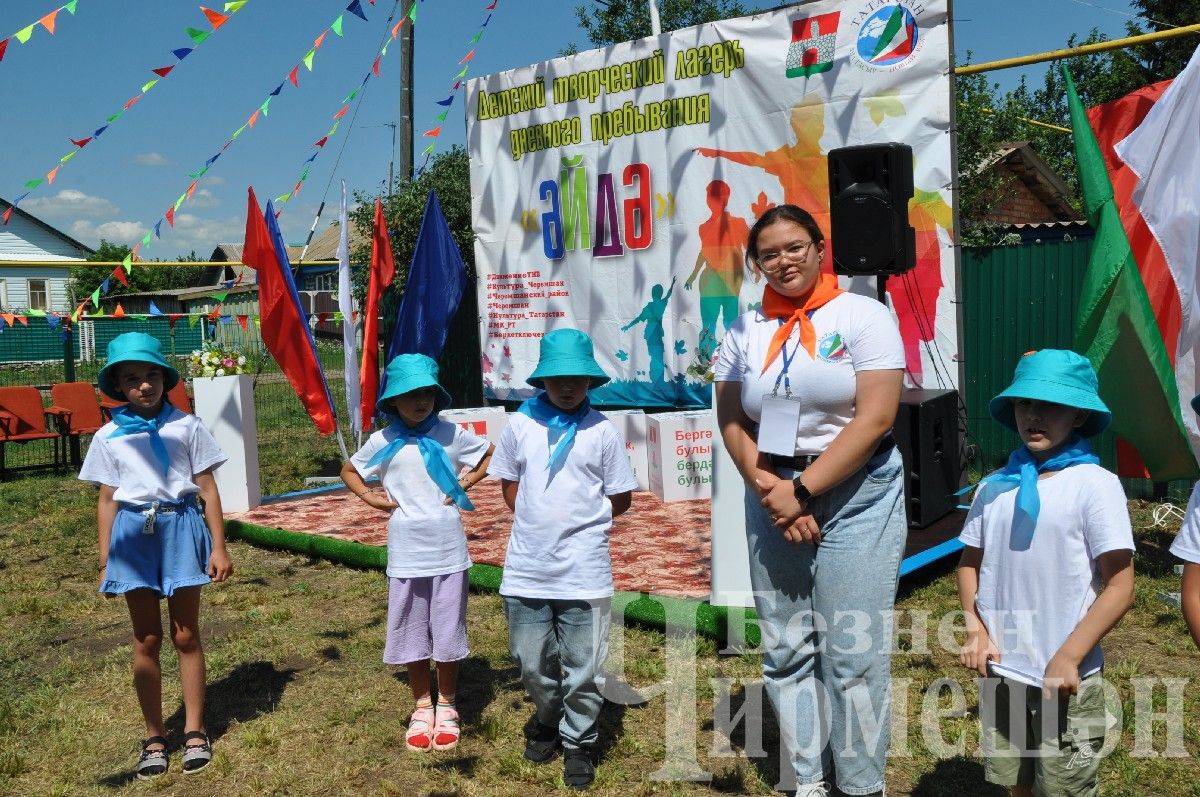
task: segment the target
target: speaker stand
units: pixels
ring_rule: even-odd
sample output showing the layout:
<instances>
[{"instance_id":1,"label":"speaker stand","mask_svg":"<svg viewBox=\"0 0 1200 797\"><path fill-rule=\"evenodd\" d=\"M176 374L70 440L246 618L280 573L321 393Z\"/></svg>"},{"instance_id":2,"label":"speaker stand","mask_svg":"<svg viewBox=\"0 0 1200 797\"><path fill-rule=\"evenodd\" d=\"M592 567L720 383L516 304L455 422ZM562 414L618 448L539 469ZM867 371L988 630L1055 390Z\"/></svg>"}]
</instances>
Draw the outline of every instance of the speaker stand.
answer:
<instances>
[{"instance_id":1,"label":"speaker stand","mask_svg":"<svg viewBox=\"0 0 1200 797\"><path fill-rule=\"evenodd\" d=\"M880 303L887 306L886 297L886 288L887 274L881 274L876 275L877 285L877 298Z\"/></svg>"}]
</instances>

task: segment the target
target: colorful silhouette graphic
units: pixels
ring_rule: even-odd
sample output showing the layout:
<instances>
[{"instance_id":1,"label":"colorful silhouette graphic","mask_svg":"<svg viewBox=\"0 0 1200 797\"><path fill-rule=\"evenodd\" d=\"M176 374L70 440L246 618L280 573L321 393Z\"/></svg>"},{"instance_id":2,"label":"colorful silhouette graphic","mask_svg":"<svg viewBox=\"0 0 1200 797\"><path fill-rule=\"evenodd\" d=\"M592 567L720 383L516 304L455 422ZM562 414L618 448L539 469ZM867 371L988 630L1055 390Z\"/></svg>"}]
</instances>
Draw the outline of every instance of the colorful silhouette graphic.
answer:
<instances>
[{"instance_id":1,"label":"colorful silhouette graphic","mask_svg":"<svg viewBox=\"0 0 1200 797\"><path fill-rule=\"evenodd\" d=\"M665 294L662 284L653 285L651 291L652 298L643 308L640 314L620 329L626 332L638 323L645 323L643 334L647 347L650 360L647 373L651 382L665 382L665 352L663 320L669 299L673 291L676 281L674 276Z\"/></svg>"},{"instance_id":2,"label":"colorful silhouette graphic","mask_svg":"<svg viewBox=\"0 0 1200 797\"><path fill-rule=\"evenodd\" d=\"M745 266L745 247L750 228L745 220L729 213L727 209L731 191L728 184L721 180L713 180L707 187L706 195L711 214L699 227L700 250L693 270L685 282L685 289L691 290L698 277L702 326L697 346L701 356L711 357L717 337L717 324L720 319L727 331L739 313L738 302Z\"/></svg>"}]
</instances>

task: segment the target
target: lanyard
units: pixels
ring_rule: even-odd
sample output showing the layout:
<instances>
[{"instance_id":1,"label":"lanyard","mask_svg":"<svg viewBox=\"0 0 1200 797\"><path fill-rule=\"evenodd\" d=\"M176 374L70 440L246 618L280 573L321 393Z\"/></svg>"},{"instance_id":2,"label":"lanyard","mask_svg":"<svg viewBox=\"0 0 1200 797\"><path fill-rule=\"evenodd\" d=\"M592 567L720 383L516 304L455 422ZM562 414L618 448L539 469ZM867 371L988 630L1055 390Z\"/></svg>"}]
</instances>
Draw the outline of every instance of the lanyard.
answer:
<instances>
[{"instance_id":1,"label":"lanyard","mask_svg":"<svg viewBox=\"0 0 1200 797\"><path fill-rule=\"evenodd\" d=\"M787 354L787 341L785 340L781 346L782 366L781 372L777 375L772 392L772 396L777 397L781 382L784 386L785 390L785 397L790 398L792 394L790 386L790 365L802 345L797 341L790 356ZM785 322L781 318L780 325Z\"/></svg>"}]
</instances>

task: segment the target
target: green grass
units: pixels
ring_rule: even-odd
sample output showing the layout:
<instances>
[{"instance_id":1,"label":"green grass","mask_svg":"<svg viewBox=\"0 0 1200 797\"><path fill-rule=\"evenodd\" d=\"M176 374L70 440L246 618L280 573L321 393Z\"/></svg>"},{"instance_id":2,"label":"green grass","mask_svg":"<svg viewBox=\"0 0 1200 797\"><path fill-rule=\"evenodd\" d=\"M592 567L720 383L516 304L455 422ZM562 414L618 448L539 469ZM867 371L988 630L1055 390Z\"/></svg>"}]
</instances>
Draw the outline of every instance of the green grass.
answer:
<instances>
[{"instance_id":1,"label":"green grass","mask_svg":"<svg viewBox=\"0 0 1200 797\"><path fill-rule=\"evenodd\" d=\"M386 591L382 574L232 543L236 573L229 584L206 588L202 617L208 665L208 724L216 739L216 758L209 770L193 777L179 774L177 756L171 774L149 785L129 775L142 729L129 674L130 637L124 603L95 595L94 490L69 478L25 476L0 487L0 785L0 795L413 795L498 795L563 794L560 762L538 768L521 759L521 728L531 714L506 651L506 630L499 600L493 593L472 593L467 618L473 653L464 665L459 694L465 740L453 753L418 755L403 750L403 727L412 702L403 676L381 664ZM713 719L733 715L754 695L761 665L753 653L721 655L711 640L675 640L642 628L629 628L625 635L626 678L643 688L666 683L644 707L606 708L602 723L602 755L595 795L769 794L778 775L777 736L769 710L761 730L765 759L746 756L756 742L741 725L726 738ZM889 761L889 795L993 795L982 783L973 681L937 643L938 618L957 607L952 573L946 568L904 584L898 603L903 628L929 613L929 648L910 644L893 658L894 684L906 686L907 708L893 737L909 743ZM1179 617L1154 598L1156 591L1178 589L1166 551L1172 532L1150 529L1147 505L1133 502L1140 547L1138 605L1106 641L1108 675L1118 687L1127 717L1121 744L1102 766L1102 795L1194 796L1200 777L1200 694L1187 686L1184 742L1190 758L1133 758L1133 678L1193 678L1200 660ZM164 706L175 741L182 732L176 659L164 650ZM650 779L654 773L687 770L667 755L681 737L687 756L712 777L708 782ZM947 675L965 686L960 707L947 694L924 706L924 687ZM696 672L672 672L668 651L695 648ZM922 729L922 709L945 715L931 734ZM951 750L959 736L966 744L961 756ZM1166 740L1161 727L1154 733L1159 751ZM686 720L694 707L695 731Z\"/></svg>"}]
</instances>

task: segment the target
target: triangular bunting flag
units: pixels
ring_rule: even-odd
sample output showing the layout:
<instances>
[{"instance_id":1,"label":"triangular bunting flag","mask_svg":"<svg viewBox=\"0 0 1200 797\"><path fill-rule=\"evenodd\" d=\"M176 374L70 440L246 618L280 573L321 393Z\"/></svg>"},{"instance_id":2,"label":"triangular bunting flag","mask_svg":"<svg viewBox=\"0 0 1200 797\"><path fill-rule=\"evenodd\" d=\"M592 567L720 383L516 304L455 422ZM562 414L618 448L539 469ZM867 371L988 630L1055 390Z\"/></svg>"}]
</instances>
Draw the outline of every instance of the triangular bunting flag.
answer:
<instances>
[{"instance_id":1,"label":"triangular bunting flag","mask_svg":"<svg viewBox=\"0 0 1200 797\"><path fill-rule=\"evenodd\" d=\"M176 323L182 316L182 314L170 314L168 317L169 330L173 331Z\"/></svg>"},{"instance_id":2,"label":"triangular bunting flag","mask_svg":"<svg viewBox=\"0 0 1200 797\"><path fill-rule=\"evenodd\" d=\"M343 101L344 103L348 103L355 99L361 88L357 88L351 92Z\"/></svg>"},{"instance_id":3,"label":"triangular bunting flag","mask_svg":"<svg viewBox=\"0 0 1200 797\"><path fill-rule=\"evenodd\" d=\"M342 28L344 15L339 15L331 25L330 29L334 31L337 36L343 37L343 30Z\"/></svg>"},{"instance_id":4,"label":"triangular bunting flag","mask_svg":"<svg viewBox=\"0 0 1200 797\"><path fill-rule=\"evenodd\" d=\"M210 35L211 31L202 31L194 28L188 27L185 32L193 40L196 45L203 43Z\"/></svg>"},{"instance_id":5,"label":"triangular bunting flag","mask_svg":"<svg viewBox=\"0 0 1200 797\"><path fill-rule=\"evenodd\" d=\"M177 199L173 207L177 211L179 207L183 204L186 199L186 194L181 194Z\"/></svg>"},{"instance_id":6,"label":"triangular bunting flag","mask_svg":"<svg viewBox=\"0 0 1200 797\"><path fill-rule=\"evenodd\" d=\"M174 216L175 210L173 207L166 210L165 217L168 222L169 226L174 227Z\"/></svg>"},{"instance_id":7,"label":"triangular bunting flag","mask_svg":"<svg viewBox=\"0 0 1200 797\"><path fill-rule=\"evenodd\" d=\"M28 318L24 315L17 315L16 320L20 322L23 326L28 327Z\"/></svg>"},{"instance_id":8,"label":"triangular bunting flag","mask_svg":"<svg viewBox=\"0 0 1200 797\"><path fill-rule=\"evenodd\" d=\"M188 198L191 198L193 195L197 186L197 181L193 181L188 187L185 193Z\"/></svg>"},{"instance_id":9,"label":"triangular bunting flag","mask_svg":"<svg viewBox=\"0 0 1200 797\"><path fill-rule=\"evenodd\" d=\"M489 14L488 16L482 24L481 27L486 27L490 21L491 17L492 19L492 14Z\"/></svg>"},{"instance_id":10,"label":"triangular bunting flag","mask_svg":"<svg viewBox=\"0 0 1200 797\"><path fill-rule=\"evenodd\" d=\"M46 175L46 180L48 184L52 184L55 178L58 171L61 167L61 163L60 166L57 166Z\"/></svg>"},{"instance_id":11,"label":"triangular bunting flag","mask_svg":"<svg viewBox=\"0 0 1200 797\"><path fill-rule=\"evenodd\" d=\"M194 316L189 316L189 327L195 327L199 320L198 316L192 315Z\"/></svg>"},{"instance_id":12,"label":"triangular bunting flag","mask_svg":"<svg viewBox=\"0 0 1200 797\"><path fill-rule=\"evenodd\" d=\"M161 238L161 227L162 219L159 219L154 226L154 234L156 238Z\"/></svg>"},{"instance_id":13,"label":"triangular bunting flag","mask_svg":"<svg viewBox=\"0 0 1200 797\"><path fill-rule=\"evenodd\" d=\"M436 116L435 119L436 121L443 122L447 118L449 111L447 110Z\"/></svg>"},{"instance_id":14,"label":"triangular bunting flag","mask_svg":"<svg viewBox=\"0 0 1200 797\"><path fill-rule=\"evenodd\" d=\"M118 301L115 309L113 312L111 317L118 319L127 316L120 302Z\"/></svg>"},{"instance_id":15,"label":"triangular bunting flag","mask_svg":"<svg viewBox=\"0 0 1200 797\"><path fill-rule=\"evenodd\" d=\"M47 313L43 310L35 309L30 309L25 312L31 317L46 317Z\"/></svg>"},{"instance_id":16,"label":"triangular bunting flag","mask_svg":"<svg viewBox=\"0 0 1200 797\"><path fill-rule=\"evenodd\" d=\"M263 116L269 115L269 105L271 101L271 97L268 97L263 103L260 107L260 112L261 110Z\"/></svg>"},{"instance_id":17,"label":"triangular bunting flag","mask_svg":"<svg viewBox=\"0 0 1200 797\"><path fill-rule=\"evenodd\" d=\"M93 305L97 305L100 297L100 287L97 287L93 292L90 297L91 302Z\"/></svg>"},{"instance_id":18,"label":"triangular bunting flag","mask_svg":"<svg viewBox=\"0 0 1200 797\"><path fill-rule=\"evenodd\" d=\"M312 49L306 54L302 60L308 71L312 71L312 66L313 58L315 54L315 49Z\"/></svg>"},{"instance_id":19,"label":"triangular bunting flag","mask_svg":"<svg viewBox=\"0 0 1200 797\"><path fill-rule=\"evenodd\" d=\"M101 293L105 295L109 294L110 288L110 279L106 277L101 284L97 290ZM98 297L95 293L92 295L96 298L93 299L94 303Z\"/></svg>"},{"instance_id":20,"label":"triangular bunting flag","mask_svg":"<svg viewBox=\"0 0 1200 797\"><path fill-rule=\"evenodd\" d=\"M78 140L70 139L71 143L80 148L86 146L92 139L92 137L88 137Z\"/></svg>"},{"instance_id":21,"label":"triangular bunting flag","mask_svg":"<svg viewBox=\"0 0 1200 797\"><path fill-rule=\"evenodd\" d=\"M270 91L270 96L277 96L281 93L284 83L281 82L271 93Z\"/></svg>"},{"instance_id":22,"label":"triangular bunting flag","mask_svg":"<svg viewBox=\"0 0 1200 797\"><path fill-rule=\"evenodd\" d=\"M55 21L57 14L60 9L55 9L40 19L39 22L50 34L54 34L55 30Z\"/></svg>"},{"instance_id":23,"label":"triangular bunting flag","mask_svg":"<svg viewBox=\"0 0 1200 797\"><path fill-rule=\"evenodd\" d=\"M321 139L314 143L314 146L319 147L323 147L327 142L329 137L327 136L321 138Z\"/></svg>"},{"instance_id":24,"label":"triangular bunting flag","mask_svg":"<svg viewBox=\"0 0 1200 797\"><path fill-rule=\"evenodd\" d=\"M18 41L23 44L27 42L33 33L34 25L32 24L17 32L14 36Z\"/></svg>"},{"instance_id":25,"label":"triangular bunting flag","mask_svg":"<svg viewBox=\"0 0 1200 797\"><path fill-rule=\"evenodd\" d=\"M120 265L119 265L114 268L112 273L125 287L129 287L129 283L124 271Z\"/></svg>"},{"instance_id":26,"label":"triangular bunting flag","mask_svg":"<svg viewBox=\"0 0 1200 797\"><path fill-rule=\"evenodd\" d=\"M446 107L448 107L453 103L455 95L453 93L443 100L437 102L436 104Z\"/></svg>"},{"instance_id":27,"label":"triangular bunting flag","mask_svg":"<svg viewBox=\"0 0 1200 797\"><path fill-rule=\"evenodd\" d=\"M62 7L66 10L72 15L74 15L76 11L76 7L78 0L70 0Z\"/></svg>"},{"instance_id":28,"label":"triangular bunting flag","mask_svg":"<svg viewBox=\"0 0 1200 797\"><path fill-rule=\"evenodd\" d=\"M160 316L164 315L161 311L156 305L153 299L149 299L149 314L152 316Z\"/></svg>"},{"instance_id":29,"label":"triangular bunting flag","mask_svg":"<svg viewBox=\"0 0 1200 797\"><path fill-rule=\"evenodd\" d=\"M456 77L460 78L465 76L467 73L469 69L469 65L463 68L456 76Z\"/></svg>"},{"instance_id":30,"label":"triangular bunting flag","mask_svg":"<svg viewBox=\"0 0 1200 797\"><path fill-rule=\"evenodd\" d=\"M14 325L15 319L15 315L11 313L0 313L0 319L3 319L6 324L10 327Z\"/></svg>"},{"instance_id":31,"label":"triangular bunting flag","mask_svg":"<svg viewBox=\"0 0 1200 797\"><path fill-rule=\"evenodd\" d=\"M224 8L225 13L230 14L236 13L238 11L246 4L247 0L233 0L235 1L225 3Z\"/></svg>"},{"instance_id":32,"label":"triangular bunting flag","mask_svg":"<svg viewBox=\"0 0 1200 797\"><path fill-rule=\"evenodd\" d=\"M468 62L473 59L475 53L475 49L473 49L465 55L458 63L462 64Z\"/></svg>"},{"instance_id":33,"label":"triangular bunting flag","mask_svg":"<svg viewBox=\"0 0 1200 797\"><path fill-rule=\"evenodd\" d=\"M346 8L347 11L356 15L367 22L367 18L361 6L360 0L353 0Z\"/></svg>"},{"instance_id":34,"label":"triangular bunting flag","mask_svg":"<svg viewBox=\"0 0 1200 797\"><path fill-rule=\"evenodd\" d=\"M299 65L296 65L290 72L288 76L289 81L296 87L298 87L298 73Z\"/></svg>"},{"instance_id":35,"label":"triangular bunting flag","mask_svg":"<svg viewBox=\"0 0 1200 797\"><path fill-rule=\"evenodd\" d=\"M480 40L484 32L481 30L473 36L471 40L467 43L477 44Z\"/></svg>"},{"instance_id":36,"label":"triangular bunting flag","mask_svg":"<svg viewBox=\"0 0 1200 797\"><path fill-rule=\"evenodd\" d=\"M129 256L131 259L136 258L138 252L142 245L140 241L135 243L133 247Z\"/></svg>"},{"instance_id":37,"label":"triangular bunting flag","mask_svg":"<svg viewBox=\"0 0 1200 797\"><path fill-rule=\"evenodd\" d=\"M122 261L122 266L127 274L131 272L133 260L133 254L132 252L126 256Z\"/></svg>"},{"instance_id":38,"label":"triangular bunting flag","mask_svg":"<svg viewBox=\"0 0 1200 797\"><path fill-rule=\"evenodd\" d=\"M314 161L319 153L315 152L304 162L307 163Z\"/></svg>"},{"instance_id":39,"label":"triangular bunting flag","mask_svg":"<svg viewBox=\"0 0 1200 797\"><path fill-rule=\"evenodd\" d=\"M24 183L24 187L29 189L33 189L39 186L43 182L43 178L39 178L30 180Z\"/></svg>"},{"instance_id":40,"label":"triangular bunting flag","mask_svg":"<svg viewBox=\"0 0 1200 797\"><path fill-rule=\"evenodd\" d=\"M436 137L440 135L441 127L439 126L426 131L422 135L425 137Z\"/></svg>"},{"instance_id":41,"label":"triangular bunting flag","mask_svg":"<svg viewBox=\"0 0 1200 797\"><path fill-rule=\"evenodd\" d=\"M252 115L247 121L246 126L253 127L257 120L260 114L261 109L255 111Z\"/></svg>"},{"instance_id":42,"label":"triangular bunting flag","mask_svg":"<svg viewBox=\"0 0 1200 797\"><path fill-rule=\"evenodd\" d=\"M152 70L156 74L161 78L165 78L173 69L174 65L157 68Z\"/></svg>"},{"instance_id":43,"label":"triangular bunting flag","mask_svg":"<svg viewBox=\"0 0 1200 797\"><path fill-rule=\"evenodd\" d=\"M288 193L275 198L275 202L280 203L285 203L290 201L292 194Z\"/></svg>"},{"instance_id":44,"label":"triangular bunting flag","mask_svg":"<svg viewBox=\"0 0 1200 797\"><path fill-rule=\"evenodd\" d=\"M247 331L248 325L249 316L245 314L240 314L236 316L239 325L244 332Z\"/></svg>"},{"instance_id":45,"label":"triangular bunting flag","mask_svg":"<svg viewBox=\"0 0 1200 797\"><path fill-rule=\"evenodd\" d=\"M194 48L180 48L176 49L172 49L172 53L178 60L182 60L188 56L192 52Z\"/></svg>"},{"instance_id":46,"label":"triangular bunting flag","mask_svg":"<svg viewBox=\"0 0 1200 797\"><path fill-rule=\"evenodd\" d=\"M78 150L75 150L60 158L60 163L65 163L72 159L77 154Z\"/></svg>"},{"instance_id":47,"label":"triangular bunting flag","mask_svg":"<svg viewBox=\"0 0 1200 797\"><path fill-rule=\"evenodd\" d=\"M322 44L328 33L328 29L319 35L314 41L313 51L318 50Z\"/></svg>"},{"instance_id":48,"label":"triangular bunting flag","mask_svg":"<svg viewBox=\"0 0 1200 797\"><path fill-rule=\"evenodd\" d=\"M139 100L141 95L139 95L132 98L123 106L123 110L128 110L134 104Z\"/></svg>"},{"instance_id":49,"label":"triangular bunting flag","mask_svg":"<svg viewBox=\"0 0 1200 797\"><path fill-rule=\"evenodd\" d=\"M5 39L0 40L0 61L3 61L4 54L7 48L9 39L5 37Z\"/></svg>"},{"instance_id":50,"label":"triangular bunting flag","mask_svg":"<svg viewBox=\"0 0 1200 797\"><path fill-rule=\"evenodd\" d=\"M382 55L376 58L372 66L372 71L376 77L381 77L380 66Z\"/></svg>"},{"instance_id":51,"label":"triangular bunting flag","mask_svg":"<svg viewBox=\"0 0 1200 797\"><path fill-rule=\"evenodd\" d=\"M462 80L457 80L453 86L452 89L456 91L461 85Z\"/></svg>"},{"instance_id":52,"label":"triangular bunting flag","mask_svg":"<svg viewBox=\"0 0 1200 797\"><path fill-rule=\"evenodd\" d=\"M4 226L8 224L14 209L13 207L8 207L1 216Z\"/></svg>"},{"instance_id":53,"label":"triangular bunting flag","mask_svg":"<svg viewBox=\"0 0 1200 797\"><path fill-rule=\"evenodd\" d=\"M424 150L423 150L422 154L427 154L431 153L434 149L436 144L432 143Z\"/></svg>"},{"instance_id":54,"label":"triangular bunting flag","mask_svg":"<svg viewBox=\"0 0 1200 797\"><path fill-rule=\"evenodd\" d=\"M490 11L495 10L495 9L497 5L497 1L495 0L488 6L486 6L484 10L488 10Z\"/></svg>"},{"instance_id":55,"label":"triangular bunting flag","mask_svg":"<svg viewBox=\"0 0 1200 797\"><path fill-rule=\"evenodd\" d=\"M158 81L158 78L147 83L142 86L141 90L143 94L150 90Z\"/></svg>"},{"instance_id":56,"label":"triangular bunting flag","mask_svg":"<svg viewBox=\"0 0 1200 797\"><path fill-rule=\"evenodd\" d=\"M108 125L107 124L94 131L93 136L94 138L98 138L101 134L107 130Z\"/></svg>"},{"instance_id":57,"label":"triangular bunting flag","mask_svg":"<svg viewBox=\"0 0 1200 797\"><path fill-rule=\"evenodd\" d=\"M409 20L411 20L415 24L417 12L417 4L413 3L407 16Z\"/></svg>"},{"instance_id":58,"label":"triangular bunting flag","mask_svg":"<svg viewBox=\"0 0 1200 797\"><path fill-rule=\"evenodd\" d=\"M201 6L201 10L205 15L215 30L228 21L228 17L216 11Z\"/></svg>"},{"instance_id":59,"label":"triangular bunting flag","mask_svg":"<svg viewBox=\"0 0 1200 797\"><path fill-rule=\"evenodd\" d=\"M331 118L335 119L339 119L343 117L347 113L349 106L345 105Z\"/></svg>"},{"instance_id":60,"label":"triangular bunting flag","mask_svg":"<svg viewBox=\"0 0 1200 797\"><path fill-rule=\"evenodd\" d=\"M246 129L247 125L243 125L236 130L233 134L230 141L236 140L242 133ZM228 143L224 146L227 147Z\"/></svg>"},{"instance_id":61,"label":"triangular bunting flag","mask_svg":"<svg viewBox=\"0 0 1200 797\"><path fill-rule=\"evenodd\" d=\"M141 242L142 246L149 247L150 243L152 239L152 232L148 232L144 236Z\"/></svg>"},{"instance_id":62,"label":"triangular bunting flag","mask_svg":"<svg viewBox=\"0 0 1200 797\"><path fill-rule=\"evenodd\" d=\"M223 292L219 293L213 294L209 297L220 303L224 302L228 296L228 292ZM214 315L216 312L214 309Z\"/></svg>"},{"instance_id":63,"label":"triangular bunting flag","mask_svg":"<svg viewBox=\"0 0 1200 797\"><path fill-rule=\"evenodd\" d=\"M394 39L398 36L399 31L403 25L406 20L403 17L392 29L391 34L391 38Z\"/></svg>"}]
</instances>

